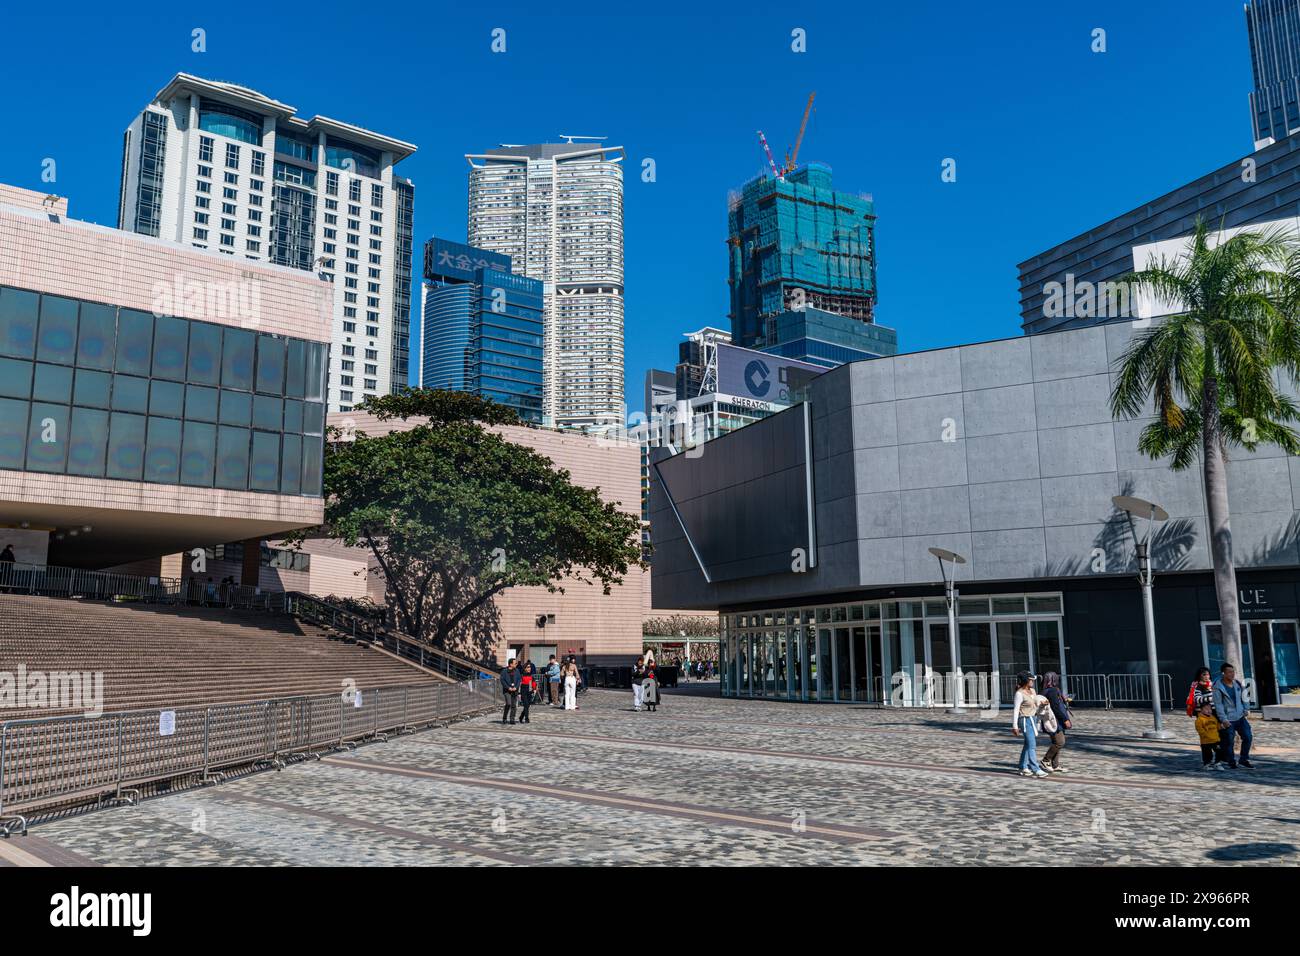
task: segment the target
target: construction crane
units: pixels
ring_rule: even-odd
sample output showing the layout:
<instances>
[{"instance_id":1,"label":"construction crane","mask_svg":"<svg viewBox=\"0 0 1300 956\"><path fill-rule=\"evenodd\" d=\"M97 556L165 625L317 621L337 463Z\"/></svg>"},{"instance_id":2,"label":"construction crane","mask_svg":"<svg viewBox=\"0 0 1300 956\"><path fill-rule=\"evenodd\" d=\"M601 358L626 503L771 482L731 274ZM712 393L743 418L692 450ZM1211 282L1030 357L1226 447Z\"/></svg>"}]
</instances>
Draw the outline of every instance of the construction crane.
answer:
<instances>
[{"instance_id":1,"label":"construction crane","mask_svg":"<svg viewBox=\"0 0 1300 956\"><path fill-rule=\"evenodd\" d=\"M777 177L783 179L785 174L792 172L796 167L797 159L815 97L815 90L810 95L806 104L795 144L792 152L787 150L785 165L781 174Z\"/></svg>"},{"instance_id":2,"label":"construction crane","mask_svg":"<svg viewBox=\"0 0 1300 956\"><path fill-rule=\"evenodd\" d=\"M757 134L761 143L769 164L775 177L780 180L784 180L784 173L777 167L768 143L762 130L758 130Z\"/></svg>"}]
</instances>

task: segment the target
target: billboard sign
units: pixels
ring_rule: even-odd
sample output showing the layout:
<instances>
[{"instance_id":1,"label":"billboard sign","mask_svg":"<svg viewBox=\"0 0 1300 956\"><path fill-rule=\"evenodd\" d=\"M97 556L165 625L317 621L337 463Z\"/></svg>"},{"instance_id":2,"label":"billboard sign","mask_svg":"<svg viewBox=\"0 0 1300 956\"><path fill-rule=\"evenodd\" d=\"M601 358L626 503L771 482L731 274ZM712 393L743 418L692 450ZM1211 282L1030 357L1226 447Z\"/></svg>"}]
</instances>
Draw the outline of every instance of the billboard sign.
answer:
<instances>
[{"instance_id":1,"label":"billboard sign","mask_svg":"<svg viewBox=\"0 0 1300 956\"><path fill-rule=\"evenodd\" d=\"M436 281L471 282L477 269L488 268L507 273L511 272L510 256L435 237L426 242L424 266L425 278Z\"/></svg>"},{"instance_id":2,"label":"billboard sign","mask_svg":"<svg viewBox=\"0 0 1300 956\"><path fill-rule=\"evenodd\" d=\"M827 370L821 366L725 344L718 344L717 349L718 392L754 401L783 407L795 404L797 394L809 381Z\"/></svg>"}]
</instances>

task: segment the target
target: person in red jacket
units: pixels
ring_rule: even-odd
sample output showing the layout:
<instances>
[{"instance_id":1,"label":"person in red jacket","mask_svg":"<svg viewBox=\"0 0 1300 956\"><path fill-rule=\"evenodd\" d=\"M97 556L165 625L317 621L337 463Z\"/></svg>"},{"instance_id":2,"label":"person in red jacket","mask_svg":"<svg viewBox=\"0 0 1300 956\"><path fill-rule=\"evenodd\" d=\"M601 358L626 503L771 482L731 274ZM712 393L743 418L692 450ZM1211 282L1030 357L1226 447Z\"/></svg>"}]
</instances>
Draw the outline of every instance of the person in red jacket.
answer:
<instances>
[{"instance_id":1,"label":"person in red jacket","mask_svg":"<svg viewBox=\"0 0 1300 956\"><path fill-rule=\"evenodd\" d=\"M522 710L519 723L530 723L530 707L537 689L537 678L532 661L527 661L524 665L520 678L520 698L522 705Z\"/></svg>"}]
</instances>

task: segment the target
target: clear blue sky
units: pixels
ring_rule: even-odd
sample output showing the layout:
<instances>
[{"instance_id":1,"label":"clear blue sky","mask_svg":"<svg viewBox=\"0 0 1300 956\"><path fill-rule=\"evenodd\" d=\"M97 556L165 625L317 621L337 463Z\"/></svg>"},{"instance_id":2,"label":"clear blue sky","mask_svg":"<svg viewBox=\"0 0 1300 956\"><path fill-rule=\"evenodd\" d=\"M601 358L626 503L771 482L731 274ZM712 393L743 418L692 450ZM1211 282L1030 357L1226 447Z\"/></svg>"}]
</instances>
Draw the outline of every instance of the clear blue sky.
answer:
<instances>
[{"instance_id":1,"label":"clear blue sky","mask_svg":"<svg viewBox=\"0 0 1300 956\"><path fill-rule=\"evenodd\" d=\"M148 10L75 1L57 4L21 4L7 11L0 84L4 91L0 181L39 190L42 159L57 160L56 192L69 197L73 217L114 224L123 129L177 71L241 83L296 106L304 116L320 113L414 142L420 151L397 168L416 182L416 249L432 234L465 239L466 154L502 142L535 142L564 133L601 134L626 147L626 366L628 407L640 408L644 370L674 365L680 333L708 324L726 326L726 194L764 167L754 130L763 128L778 153L792 142L807 94L815 88L818 102L800 157L831 164L838 188L875 194L878 217L879 322L897 327L904 352L1019 334L1017 262L1251 151L1249 58L1241 0L1144 0L843 3L626 3L559 6L516 3L208 4L188 14L167 3ZM791 52L791 29L807 30L807 53ZM1107 53L1091 53L1091 30L1106 29ZM206 29L207 52L191 52L192 28ZM490 32L506 29L507 52L492 54ZM957 160L957 182L941 182L941 161ZM640 181L643 158L656 160L657 182Z\"/></svg>"}]
</instances>

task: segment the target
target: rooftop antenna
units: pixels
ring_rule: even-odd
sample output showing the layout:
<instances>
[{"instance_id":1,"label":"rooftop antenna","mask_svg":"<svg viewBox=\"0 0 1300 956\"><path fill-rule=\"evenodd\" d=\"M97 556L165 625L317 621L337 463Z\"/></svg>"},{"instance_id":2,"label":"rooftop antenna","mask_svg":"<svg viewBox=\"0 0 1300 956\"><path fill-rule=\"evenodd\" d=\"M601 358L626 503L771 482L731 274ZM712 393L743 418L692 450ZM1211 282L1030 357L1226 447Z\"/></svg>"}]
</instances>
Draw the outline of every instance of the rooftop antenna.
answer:
<instances>
[{"instance_id":1,"label":"rooftop antenna","mask_svg":"<svg viewBox=\"0 0 1300 956\"><path fill-rule=\"evenodd\" d=\"M609 137L605 136L594 136L570 134L560 134L561 139L564 139L568 144L573 144L575 140L594 141L603 141Z\"/></svg>"}]
</instances>

